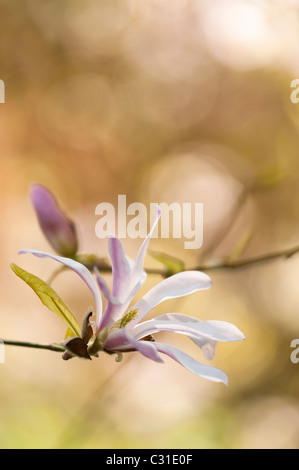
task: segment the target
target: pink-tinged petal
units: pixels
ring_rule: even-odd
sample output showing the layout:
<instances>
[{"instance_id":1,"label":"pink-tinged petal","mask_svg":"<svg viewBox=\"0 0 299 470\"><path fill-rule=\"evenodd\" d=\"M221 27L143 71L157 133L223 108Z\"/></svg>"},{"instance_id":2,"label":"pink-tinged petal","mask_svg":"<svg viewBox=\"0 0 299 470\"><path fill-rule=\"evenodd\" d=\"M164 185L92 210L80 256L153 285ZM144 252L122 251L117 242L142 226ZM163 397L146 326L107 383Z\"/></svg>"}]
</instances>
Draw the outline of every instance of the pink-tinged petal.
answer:
<instances>
[{"instance_id":1,"label":"pink-tinged petal","mask_svg":"<svg viewBox=\"0 0 299 470\"><path fill-rule=\"evenodd\" d=\"M108 301L102 317L99 323L97 323L97 332L98 332L105 327L106 327L110 328L117 319L121 318L121 317L125 312L122 308L122 304L115 304L109 301ZM116 320L113 319L116 318Z\"/></svg>"},{"instance_id":2,"label":"pink-tinged petal","mask_svg":"<svg viewBox=\"0 0 299 470\"><path fill-rule=\"evenodd\" d=\"M150 239L157 225L161 215L161 209L156 205L156 217L152 227L149 233L143 242L140 248L138 253L134 264L131 271L130 284L130 290L132 291L137 284L139 283L143 276L143 266L146 253Z\"/></svg>"},{"instance_id":3,"label":"pink-tinged petal","mask_svg":"<svg viewBox=\"0 0 299 470\"><path fill-rule=\"evenodd\" d=\"M189 355L182 351L172 346L161 343L155 342L156 347L158 351L167 355L171 358L193 373L206 379L216 382L221 382L227 385L228 379L225 373L221 370L208 365L203 364L197 361Z\"/></svg>"},{"instance_id":4,"label":"pink-tinged petal","mask_svg":"<svg viewBox=\"0 0 299 470\"><path fill-rule=\"evenodd\" d=\"M105 327L109 327L116 321L117 321L118 317L121 317L124 311L123 310L121 302L117 299L111 294L107 285L104 279L100 275L98 270L95 266L94 270L96 275L96 279L100 289L105 297L108 301L102 317L99 322L96 323L97 331L98 332ZM114 320L115 316L116 320Z\"/></svg>"},{"instance_id":5,"label":"pink-tinged petal","mask_svg":"<svg viewBox=\"0 0 299 470\"><path fill-rule=\"evenodd\" d=\"M98 326L98 331L105 327L110 327L116 322L124 315L132 300L144 282L142 277L140 281L130 293L126 299L124 303L108 301L107 305L100 323Z\"/></svg>"},{"instance_id":6,"label":"pink-tinged petal","mask_svg":"<svg viewBox=\"0 0 299 470\"><path fill-rule=\"evenodd\" d=\"M111 330L104 344L104 348L112 351L122 346L127 345L131 342L130 341L131 336L128 332L126 328L116 328L118 329Z\"/></svg>"},{"instance_id":7,"label":"pink-tinged petal","mask_svg":"<svg viewBox=\"0 0 299 470\"><path fill-rule=\"evenodd\" d=\"M134 262L128 258L125 254L123 246L120 240L115 237L111 236L108 241L109 245L109 250L112 263L113 281L112 295L119 300L118 304L110 302L108 302L101 321L98 327L98 331L104 327L109 327L114 323L121 318L130 304L134 297L145 281L147 276L143 268L139 276L137 284L135 284L135 276L132 277L132 271L134 266Z\"/></svg>"},{"instance_id":8,"label":"pink-tinged petal","mask_svg":"<svg viewBox=\"0 0 299 470\"><path fill-rule=\"evenodd\" d=\"M102 301L100 291L96 281L93 277L89 270L82 264L76 261L69 258L63 257L58 256L44 252L36 250L31 250L27 249L19 251L19 254L23 254L30 253L37 257L44 258L50 258L55 260L63 264L71 269L76 272L79 276L87 285L91 291L93 295L96 305L96 312L97 320L98 322L102 312Z\"/></svg>"},{"instance_id":9,"label":"pink-tinged petal","mask_svg":"<svg viewBox=\"0 0 299 470\"><path fill-rule=\"evenodd\" d=\"M109 236L108 243L108 248L111 260L112 266L113 281L112 294L113 298L117 299L118 303L108 301L108 303L102 317L101 321L97 325L97 329L98 331L106 326L109 327L123 315L127 307L123 305L129 293L129 289L131 270L130 263L125 253L122 242L117 238L113 236Z\"/></svg>"},{"instance_id":10,"label":"pink-tinged petal","mask_svg":"<svg viewBox=\"0 0 299 470\"><path fill-rule=\"evenodd\" d=\"M111 351L122 351L124 352L133 349L138 351L146 357L156 362L164 362L158 353L154 342L146 341L138 341L128 332L126 328L122 328L111 332L108 337L104 344L104 348Z\"/></svg>"},{"instance_id":11,"label":"pink-tinged petal","mask_svg":"<svg viewBox=\"0 0 299 470\"><path fill-rule=\"evenodd\" d=\"M111 260L112 266L113 281L112 294L115 298L118 298L121 302L124 301L127 294L130 278L130 273L131 271L130 264L125 253L123 245L121 241L117 238L113 236L109 236L108 243L108 248Z\"/></svg>"},{"instance_id":12,"label":"pink-tinged petal","mask_svg":"<svg viewBox=\"0 0 299 470\"><path fill-rule=\"evenodd\" d=\"M197 271L186 271L175 274L172 276L163 280L149 291L134 305L133 309L138 309L139 311L138 317L130 324L130 328L137 323L158 304L165 300L173 298L182 297L197 291L210 288L212 284L209 276L204 273Z\"/></svg>"},{"instance_id":13,"label":"pink-tinged petal","mask_svg":"<svg viewBox=\"0 0 299 470\"><path fill-rule=\"evenodd\" d=\"M125 313L130 304L144 282L142 277L140 281L130 293L126 299L124 303L116 302L112 302L108 301L107 305L103 314L102 319L98 327L98 331L106 326L109 328L122 317Z\"/></svg>"},{"instance_id":14,"label":"pink-tinged petal","mask_svg":"<svg viewBox=\"0 0 299 470\"><path fill-rule=\"evenodd\" d=\"M104 327L109 327L123 315L130 304L133 298L143 284L146 278L146 274L143 268L143 263L150 238L156 226L161 215L161 211L157 205L156 214L156 218L150 231L140 248L135 262L131 263L126 255L122 244L120 240L113 236L109 236L109 251L112 263L113 283L112 295L120 301L120 305L113 305L112 303L108 302L101 321L97 327L98 331Z\"/></svg>"},{"instance_id":15,"label":"pink-tinged petal","mask_svg":"<svg viewBox=\"0 0 299 470\"><path fill-rule=\"evenodd\" d=\"M71 257L76 254L78 247L78 242L76 230L74 223L68 218L66 216L59 207L55 198L49 190L42 185L38 184L33 184L31 191L31 200L37 216L40 227L46 237L53 248L60 254L67 257Z\"/></svg>"},{"instance_id":16,"label":"pink-tinged petal","mask_svg":"<svg viewBox=\"0 0 299 470\"><path fill-rule=\"evenodd\" d=\"M120 304L120 301L114 297L113 296L110 292L108 286L106 282L100 274L98 269L95 265L94 270L94 274L95 272L97 282L100 289L106 299L113 304L118 305Z\"/></svg>"}]
</instances>

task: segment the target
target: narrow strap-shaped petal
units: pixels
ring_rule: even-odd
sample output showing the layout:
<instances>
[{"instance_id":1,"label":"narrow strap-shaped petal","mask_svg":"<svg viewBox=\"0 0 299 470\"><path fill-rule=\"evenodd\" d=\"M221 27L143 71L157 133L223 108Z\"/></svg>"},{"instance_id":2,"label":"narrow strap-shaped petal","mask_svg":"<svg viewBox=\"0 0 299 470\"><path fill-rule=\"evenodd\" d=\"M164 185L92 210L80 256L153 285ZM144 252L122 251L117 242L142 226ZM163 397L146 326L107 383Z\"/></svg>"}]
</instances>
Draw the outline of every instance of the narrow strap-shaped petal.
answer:
<instances>
[{"instance_id":1,"label":"narrow strap-shaped petal","mask_svg":"<svg viewBox=\"0 0 299 470\"><path fill-rule=\"evenodd\" d=\"M125 253L123 245L121 241L117 238L111 235L108 240L108 248L111 260L112 265L113 283L112 291L112 295L120 300L120 302L124 301L126 296L130 279L130 275L131 269L130 264Z\"/></svg>"},{"instance_id":2,"label":"narrow strap-shaped petal","mask_svg":"<svg viewBox=\"0 0 299 470\"><path fill-rule=\"evenodd\" d=\"M113 236L109 236L109 252L112 264L113 282L112 295L120 301L120 305L116 305L109 302L108 303L101 320L97 327L98 331L106 326L108 327L121 318L139 289L143 284L146 278L146 274L143 268L143 265L146 252L151 236L158 222L161 215L161 211L157 205L156 213L156 217L153 225L149 233L142 244L137 255L135 262L132 263L125 254L123 245L119 239Z\"/></svg>"},{"instance_id":3,"label":"narrow strap-shaped petal","mask_svg":"<svg viewBox=\"0 0 299 470\"><path fill-rule=\"evenodd\" d=\"M133 266L131 271L130 284L130 290L131 292L140 281L143 275L143 266L146 253L150 239L157 225L161 215L161 209L156 205L156 217L151 229L147 236L143 242L140 248Z\"/></svg>"},{"instance_id":4,"label":"narrow strap-shaped petal","mask_svg":"<svg viewBox=\"0 0 299 470\"><path fill-rule=\"evenodd\" d=\"M189 336L192 341L201 349L203 354L208 360L212 360L215 355L215 350L218 343L217 341L208 338L203 336L198 336L195 337ZM199 323L202 321L197 318L182 314L176 313L170 313L159 316L155 318L159 320L164 320L177 321L185 323ZM243 334L238 330L239 339L244 339Z\"/></svg>"},{"instance_id":5,"label":"narrow strap-shaped petal","mask_svg":"<svg viewBox=\"0 0 299 470\"><path fill-rule=\"evenodd\" d=\"M108 240L108 247L112 265L113 282L112 291L112 298L117 299L117 302L114 302L109 299L101 320L97 325L97 329L98 331L106 326L109 327L122 316L126 309L126 304L123 308L123 303L125 303L129 293L129 288L131 272L131 265L130 261L126 255L124 249L122 242L117 238L111 235ZM103 293L106 297L107 292L103 284L102 286L104 289Z\"/></svg>"},{"instance_id":6,"label":"narrow strap-shaped petal","mask_svg":"<svg viewBox=\"0 0 299 470\"><path fill-rule=\"evenodd\" d=\"M233 324L229 322L218 320L211 320L203 321L197 318L182 314L178 313L168 313L156 317L155 320L162 321L178 322L182 324L188 324L190 327L190 322L200 332L201 327L206 328L206 335L203 330L201 330L203 335L209 336L209 332L211 332L211 337L217 341L225 341L229 342L234 341L244 340L245 338L244 334Z\"/></svg>"},{"instance_id":7,"label":"narrow strap-shaped petal","mask_svg":"<svg viewBox=\"0 0 299 470\"><path fill-rule=\"evenodd\" d=\"M129 332L126 328L122 328L111 332L108 337L104 344L104 348L111 351L124 351L133 349L138 351L146 357L157 362L164 362L158 353L154 342L146 341L137 341Z\"/></svg>"},{"instance_id":8,"label":"narrow strap-shaped petal","mask_svg":"<svg viewBox=\"0 0 299 470\"><path fill-rule=\"evenodd\" d=\"M160 216L157 209L157 217L150 233L142 244L143 248L143 257L141 260L139 249L139 261L136 269L136 261L134 262L127 257L124 250L123 245L119 239L113 236L109 236L109 251L112 263L113 281L112 295L119 300L118 305L109 301L107 305L100 323L97 327L98 331L104 327L108 327L121 318L121 317L125 312L134 297L145 281L147 276L145 271L143 269L143 262L149 240L151 235Z\"/></svg>"},{"instance_id":9,"label":"narrow strap-shaped petal","mask_svg":"<svg viewBox=\"0 0 299 470\"><path fill-rule=\"evenodd\" d=\"M103 294L108 301L102 317L96 325L97 331L98 333L101 329L105 327L110 327L113 322L117 321L118 318L122 316L124 310L121 302L111 294L105 280L101 277L99 271L95 266L94 270L96 277L97 282Z\"/></svg>"},{"instance_id":10,"label":"narrow strap-shaped petal","mask_svg":"<svg viewBox=\"0 0 299 470\"><path fill-rule=\"evenodd\" d=\"M95 265L94 270L94 274L95 272L97 282L100 289L106 299L113 304L119 305L120 303L121 302L110 293L110 292L107 284L103 277L101 276L97 267Z\"/></svg>"},{"instance_id":11,"label":"narrow strap-shaped petal","mask_svg":"<svg viewBox=\"0 0 299 470\"><path fill-rule=\"evenodd\" d=\"M157 318L141 323L130 330L135 339L139 339L145 336L162 331L168 331L183 334L189 336L202 337L202 336L215 341L236 341L244 338L236 327L229 323L221 321L203 321L194 323L188 322L189 323L167 320L162 320Z\"/></svg>"},{"instance_id":12,"label":"narrow strap-shaped petal","mask_svg":"<svg viewBox=\"0 0 299 470\"><path fill-rule=\"evenodd\" d=\"M161 343L155 341L155 345L158 351L167 355L174 360L193 373L206 379L216 382L221 382L227 385L228 381L227 375L221 370L208 365L203 364L199 362L186 353L175 347Z\"/></svg>"},{"instance_id":13,"label":"narrow strap-shaped petal","mask_svg":"<svg viewBox=\"0 0 299 470\"><path fill-rule=\"evenodd\" d=\"M186 335L201 349L205 357L209 360L213 359L218 341L236 341L244 339L243 333L234 325L230 323L222 321L206 321L204 322L196 318L181 314L175 313L170 313L159 316L154 319L144 322L135 326L131 331L136 339L161 331L168 331Z\"/></svg>"},{"instance_id":14,"label":"narrow strap-shaped petal","mask_svg":"<svg viewBox=\"0 0 299 470\"><path fill-rule=\"evenodd\" d=\"M96 305L96 309L97 321L101 317L102 311L102 301L100 291L96 281L88 269L82 264L72 259L58 256L44 252L36 250L31 250L28 249L19 251L19 254L23 254L30 253L37 257L46 258L50 258L55 260L63 264L71 269L76 272L79 276L87 285L91 291L93 295Z\"/></svg>"},{"instance_id":15,"label":"narrow strap-shaped petal","mask_svg":"<svg viewBox=\"0 0 299 470\"><path fill-rule=\"evenodd\" d=\"M212 284L209 276L204 273L197 271L184 271L165 279L150 290L135 304L133 308L139 311L138 315L134 321L130 324L130 328L137 323L158 304L165 300L173 298L182 297L197 291L210 288Z\"/></svg>"},{"instance_id":16,"label":"narrow strap-shaped petal","mask_svg":"<svg viewBox=\"0 0 299 470\"><path fill-rule=\"evenodd\" d=\"M217 343L217 341L213 339L208 335L204 336L199 333L196 328L192 327L193 324L189 323L187 327L177 322L167 322L157 321L155 319L140 323L132 329L130 331L135 338L139 339L152 334L160 332L167 331L175 333L183 334L189 337L202 351L204 355L208 360L212 360L215 354L215 350Z\"/></svg>"}]
</instances>

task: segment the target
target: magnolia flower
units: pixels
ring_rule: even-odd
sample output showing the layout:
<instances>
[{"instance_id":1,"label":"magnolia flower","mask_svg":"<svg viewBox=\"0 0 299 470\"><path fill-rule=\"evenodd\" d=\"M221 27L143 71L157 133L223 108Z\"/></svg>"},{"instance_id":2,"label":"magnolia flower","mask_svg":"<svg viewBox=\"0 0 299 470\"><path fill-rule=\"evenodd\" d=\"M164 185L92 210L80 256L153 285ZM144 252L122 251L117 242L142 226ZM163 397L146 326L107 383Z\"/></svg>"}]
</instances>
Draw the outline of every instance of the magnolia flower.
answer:
<instances>
[{"instance_id":1,"label":"magnolia flower","mask_svg":"<svg viewBox=\"0 0 299 470\"><path fill-rule=\"evenodd\" d=\"M79 275L89 288L93 295L96 308L95 330L93 333L89 321L92 312L89 312L83 324L81 336L75 336L64 343L66 352L63 358L67 359L75 355L84 357L97 356L100 351L104 351L110 354L116 353L119 360L123 352L138 351L147 358L157 362L163 362L161 353L167 355L192 372L211 381L227 383L227 376L223 371L208 365L199 362L188 354L173 346L156 341L152 335L157 333L166 331L186 335L201 349L205 357L210 360L214 357L215 348L218 341L237 341L245 338L237 327L227 322L221 321L204 321L179 313L167 313L142 322L144 317L162 302L168 299L185 296L199 290L211 288L211 278L204 273L196 271L183 271L163 280L149 291L139 300L131 306L134 297L146 279L146 274L143 268L143 264L150 238L157 224L161 214L160 210L157 206L157 213L155 221L148 235L142 244L134 262L126 256L122 243L117 237L110 236L108 240L108 246L111 259L113 278L112 292L110 292L106 283L95 267L95 278L85 266L75 260L35 250L23 250L19 253L31 253L38 257L46 257L51 258L69 267ZM108 301L103 313L101 292Z\"/></svg>"},{"instance_id":2,"label":"magnolia flower","mask_svg":"<svg viewBox=\"0 0 299 470\"><path fill-rule=\"evenodd\" d=\"M33 184L31 191L31 200L37 216L40 227L49 242L56 252L67 257L71 257L76 254L78 247L78 243L75 225L70 219L69 220L59 207L56 200L50 191L40 184Z\"/></svg>"}]
</instances>

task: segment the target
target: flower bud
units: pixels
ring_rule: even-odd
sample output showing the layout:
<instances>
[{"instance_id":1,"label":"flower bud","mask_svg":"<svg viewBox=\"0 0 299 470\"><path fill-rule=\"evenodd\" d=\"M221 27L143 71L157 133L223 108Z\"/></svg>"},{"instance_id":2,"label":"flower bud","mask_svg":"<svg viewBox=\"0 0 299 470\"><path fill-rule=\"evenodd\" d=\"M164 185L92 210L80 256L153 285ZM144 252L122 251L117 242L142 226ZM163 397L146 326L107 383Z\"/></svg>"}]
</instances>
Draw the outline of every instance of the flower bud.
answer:
<instances>
[{"instance_id":1,"label":"flower bud","mask_svg":"<svg viewBox=\"0 0 299 470\"><path fill-rule=\"evenodd\" d=\"M66 217L59 207L56 200L50 191L40 184L33 184L31 191L31 200L37 216L40 227L49 242L56 252L66 257L71 257L76 254L78 247L78 243L75 225L71 220Z\"/></svg>"}]
</instances>

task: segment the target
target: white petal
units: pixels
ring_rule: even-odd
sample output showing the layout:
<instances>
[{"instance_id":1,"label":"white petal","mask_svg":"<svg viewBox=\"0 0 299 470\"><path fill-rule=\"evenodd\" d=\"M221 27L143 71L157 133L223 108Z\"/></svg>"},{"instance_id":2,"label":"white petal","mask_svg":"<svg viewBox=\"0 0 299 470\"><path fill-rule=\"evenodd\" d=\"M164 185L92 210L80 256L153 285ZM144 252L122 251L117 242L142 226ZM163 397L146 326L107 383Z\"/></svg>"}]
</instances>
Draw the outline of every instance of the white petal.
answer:
<instances>
[{"instance_id":1,"label":"white petal","mask_svg":"<svg viewBox=\"0 0 299 470\"><path fill-rule=\"evenodd\" d=\"M135 326L131 331L135 338L138 339L148 335L163 331L168 331L181 334L192 337L199 337L200 340L203 336L209 340L218 341L235 341L241 339L236 337L236 335L231 335L227 334L229 329L226 322L212 322L212 325L210 321L193 323L186 323L171 321L167 321L152 319ZM235 328L234 325L227 324L231 327Z\"/></svg>"},{"instance_id":2,"label":"white petal","mask_svg":"<svg viewBox=\"0 0 299 470\"><path fill-rule=\"evenodd\" d=\"M87 285L91 291L95 300L96 305L97 317L97 323L102 313L102 301L100 291L98 286L95 280L89 270L82 264L72 259L58 256L44 252L36 250L30 250L28 249L19 251L19 254L23 254L30 253L38 257L45 258L51 258L61 263L70 268L77 273L80 277Z\"/></svg>"},{"instance_id":3,"label":"white petal","mask_svg":"<svg viewBox=\"0 0 299 470\"><path fill-rule=\"evenodd\" d=\"M139 316L129 325L132 326L137 323L149 312L157 305L164 300L185 296L199 290L208 289L212 285L210 277L204 273L197 271L187 271L179 273L165 279L158 284L145 294L143 298L138 301L133 308L139 309Z\"/></svg>"},{"instance_id":4,"label":"white petal","mask_svg":"<svg viewBox=\"0 0 299 470\"><path fill-rule=\"evenodd\" d=\"M197 318L182 314L178 313L168 313L156 317L155 320L158 320L183 323L190 325L192 323L192 327L197 329L200 334L207 336L217 341L235 341L244 340L245 338L244 334L233 324L225 321L216 320L212 320L202 321Z\"/></svg>"},{"instance_id":5,"label":"white petal","mask_svg":"<svg viewBox=\"0 0 299 470\"><path fill-rule=\"evenodd\" d=\"M164 331L167 331L180 334L183 334L189 337L202 351L205 357L210 360L214 358L215 352L215 348L217 344L216 340L212 339L210 335L203 336L200 332L197 327L199 325L189 323L188 326L182 324L182 323L166 321L159 321L154 319L142 323L137 325L130 330L133 336L138 340L152 334Z\"/></svg>"},{"instance_id":6,"label":"white petal","mask_svg":"<svg viewBox=\"0 0 299 470\"><path fill-rule=\"evenodd\" d=\"M157 350L167 355L179 363L187 369L197 375L215 382L221 382L227 385L228 379L225 373L221 370L208 365L203 364L197 361L189 355L182 351L172 346L166 345L162 343L155 342Z\"/></svg>"},{"instance_id":7,"label":"white petal","mask_svg":"<svg viewBox=\"0 0 299 470\"><path fill-rule=\"evenodd\" d=\"M193 337L189 336L192 341L201 349L203 354L208 360L212 360L215 355L215 350L218 343L214 340L206 338L208 337L201 336ZM182 314L170 313L156 317L156 319L162 320L166 320L177 321L186 323L190 323L202 322L199 319L189 316Z\"/></svg>"}]
</instances>

